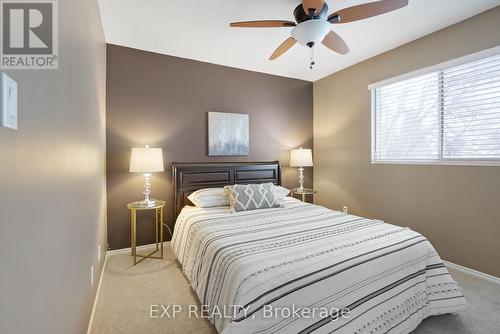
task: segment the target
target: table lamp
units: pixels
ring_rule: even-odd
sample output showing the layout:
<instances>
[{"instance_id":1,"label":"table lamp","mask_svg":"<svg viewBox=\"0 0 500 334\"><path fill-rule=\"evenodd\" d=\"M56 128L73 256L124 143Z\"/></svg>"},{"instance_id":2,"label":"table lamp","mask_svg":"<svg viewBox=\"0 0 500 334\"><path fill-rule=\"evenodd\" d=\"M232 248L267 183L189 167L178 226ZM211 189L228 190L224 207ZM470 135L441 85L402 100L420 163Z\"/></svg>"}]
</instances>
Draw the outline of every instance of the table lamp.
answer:
<instances>
[{"instance_id":1,"label":"table lamp","mask_svg":"<svg viewBox=\"0 0 500 334\"><path fill-rule=\"evenodd\" d=\"M313 166L313 162L312 153L311 149L305 149L299 148L301 149L297 149L291 150L290 159L290 167L298 167L299 173L299 188L296 190L300 191L304 191L303 183L304 185L304 177L303 173L304 169L303 167L309 167Z\"/></svg>"},{"instance_id":2,"label":"table lamp","mask_svg":"<svg viewBox=\"0 0 500 334\"><path fill-rule=\"evenodd\" d=\"M153 172L164 172L164 165L162 152L162 148L150 148L148 144L143 148L132 148L131 151L130 167L129 172L143 173L144 177L144 200L140 203L147 206L154 205L155 201L154 199L150 199L151 189L151 176Z\"/></svg>"}]
</instances>

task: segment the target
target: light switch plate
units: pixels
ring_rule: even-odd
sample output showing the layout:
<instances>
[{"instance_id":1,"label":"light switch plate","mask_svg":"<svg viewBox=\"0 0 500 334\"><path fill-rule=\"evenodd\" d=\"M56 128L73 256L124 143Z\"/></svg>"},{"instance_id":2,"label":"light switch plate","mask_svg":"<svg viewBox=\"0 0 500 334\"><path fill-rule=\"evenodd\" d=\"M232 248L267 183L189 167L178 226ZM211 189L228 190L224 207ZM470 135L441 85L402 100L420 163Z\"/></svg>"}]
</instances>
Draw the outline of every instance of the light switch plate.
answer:
<instances>
[{"instance_id":1,"label":"light switch plate","mask_svg":"<svg viewBox=\"0 0 500 334\"><path fill-rule=\"evenodd\" d=\"M17 82L15 81L4 73L0 73L0 103L1 123L3 127L5 127L17 130L18 128L18 114L17 109L18 101Z\"/></svg>"}]
</instances>

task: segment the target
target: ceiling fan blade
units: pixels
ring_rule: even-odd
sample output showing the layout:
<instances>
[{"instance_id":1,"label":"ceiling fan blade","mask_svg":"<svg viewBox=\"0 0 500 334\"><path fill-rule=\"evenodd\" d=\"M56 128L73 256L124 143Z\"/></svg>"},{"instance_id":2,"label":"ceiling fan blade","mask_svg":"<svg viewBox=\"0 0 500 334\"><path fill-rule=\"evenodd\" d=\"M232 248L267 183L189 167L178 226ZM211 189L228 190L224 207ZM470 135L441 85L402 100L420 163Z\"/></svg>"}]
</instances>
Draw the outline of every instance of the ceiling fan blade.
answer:
<instances>
[{"instance_id":1,"label":"ceiling fan blade","mask_svg":"<svg viewBox=\"0 0 500 334\"><path fill-rule=\"evenodd\" d=\"M293 27L297 24L291 21L279 20L263 20L261 21L254 21L236 22L230 23L230 27L243 27L258 28L279 27Z\"/></svg>"},{"instance_id":2,"label":"ceiling fan blade","mask_svg":"<svg viewBox=\"0 0 500 334\"><path fill-rule=\"evenodd\" d=\"M402 8L408 5L408 0L381 0L346 8L338 11L328 16L328 21L331 23L346 23L364 19L379 15Z\"/></svg>"},{"instance_id":3,"label":"ceiling fan blade","mask_svg":"<svg viewBox=\"0 0 500 334\"><path fill-rule=\"evenodd\" d=\"M330 49L340 54L344 55L348 53L349 49L346 43L339 35L332 31L330 31L323 40L322 43L324 45Z\"/></svg>"},{"instance_id":4,"label":"ceiling fan blade","mask_svg":"<svg viewBox=\"0 0 500 334\"><path fill-rule=\"evenodd\" d=\"M281 56L283 54L296 44L297 42L294 38L290 37L281 44L274 52L270 57L269 60L274 60Z\"/></svg>"},{"instance_id":5,"label":"ceiling fan blade","mask_svg":"<svg viewBox=\"0 0 500 334\"><path fill-rule=\"evenodd\" d=\"M302 0L302 5L305 13L309 15L310 12L316 13L320 12L324 5L324 0Z\"/></svg>"}]
</instances>

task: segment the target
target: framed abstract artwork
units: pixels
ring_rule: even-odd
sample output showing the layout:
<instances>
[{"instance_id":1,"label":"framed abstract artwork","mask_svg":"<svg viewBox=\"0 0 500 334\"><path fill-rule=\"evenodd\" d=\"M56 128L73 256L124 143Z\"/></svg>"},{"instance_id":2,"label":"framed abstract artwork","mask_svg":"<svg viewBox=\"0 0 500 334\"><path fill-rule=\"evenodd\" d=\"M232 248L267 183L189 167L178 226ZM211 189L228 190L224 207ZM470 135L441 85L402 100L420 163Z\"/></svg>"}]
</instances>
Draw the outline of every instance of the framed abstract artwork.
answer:
<instances>
[{"instance_id":1,"label":"framed abstract artwork","mask_svg":"<svg viewBox=\"0 0 500 334\"><path fill-rule=\"evenodd\" d=\"M249 154L249 115L247 114L226 113L216 112L208 112L208 148L209 156L241 156Z\"/></svg>"}]
</instances>

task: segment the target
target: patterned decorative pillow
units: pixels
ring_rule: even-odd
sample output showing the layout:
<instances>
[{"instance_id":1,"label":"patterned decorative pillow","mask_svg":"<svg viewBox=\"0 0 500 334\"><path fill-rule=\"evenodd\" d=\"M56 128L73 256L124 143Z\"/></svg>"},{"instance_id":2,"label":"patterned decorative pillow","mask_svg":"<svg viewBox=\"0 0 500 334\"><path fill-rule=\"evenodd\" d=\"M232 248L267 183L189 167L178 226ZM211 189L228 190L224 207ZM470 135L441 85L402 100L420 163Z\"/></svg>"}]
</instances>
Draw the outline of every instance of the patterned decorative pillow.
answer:
<instances>
[{"instance_id":1,"label":"patterned decorative pillow","mask_svg":"<svg viewBox=\"0 0 500 334\"><path fill-rule=\"evenodd\" d=\"M265 183L263 184L252 184L242 185L238 184L224 187L224 188L228 195L231 209L236 212L259 209L279 207L280 205L277 196L275 186L271 183Z\"/></svg>"}]
</instances>

